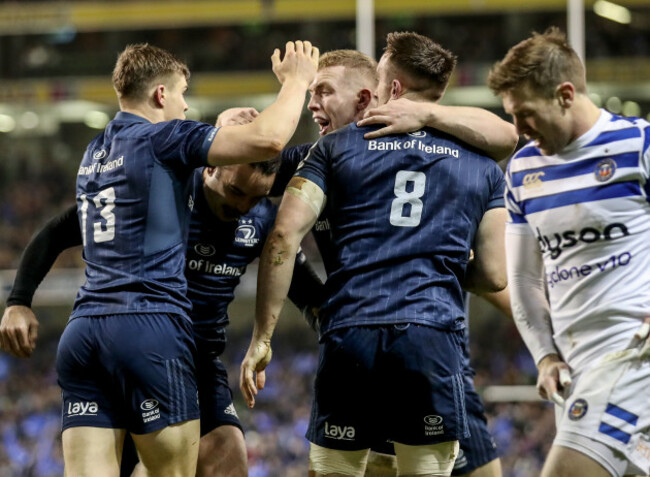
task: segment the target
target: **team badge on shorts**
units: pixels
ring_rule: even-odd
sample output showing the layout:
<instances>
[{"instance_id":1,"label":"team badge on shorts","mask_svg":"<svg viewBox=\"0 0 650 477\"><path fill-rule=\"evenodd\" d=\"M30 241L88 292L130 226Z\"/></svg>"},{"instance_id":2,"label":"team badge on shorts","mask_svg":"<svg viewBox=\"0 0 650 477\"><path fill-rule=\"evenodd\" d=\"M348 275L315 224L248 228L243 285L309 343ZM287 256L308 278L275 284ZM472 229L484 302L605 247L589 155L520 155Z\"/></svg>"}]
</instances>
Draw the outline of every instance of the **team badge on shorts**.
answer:
<instances>
[{"instance_id":1,"label":"team badge on shorts","mask_svg":"<svg viewBox=\"0 0 650 477\"><path fill-rule=\"evenodd\" d=\"M616 170L616 163L612 158L607 158L598 162L595 171L595 175L596 179L600 182L605 182L612 178Z\"/></svg>"},{"instance_id":2,"label":"team badge on shorts","mask_svg":"<svg viewBox=\"0 0 650 477\"><path fill-rule=\"evenodd\" d=\"M568 414L569 419L573 421L577 421L586 415L589 406L587 401L583 399L578 399L573 402L569 409Z\"/></svg>"}]
</instances>

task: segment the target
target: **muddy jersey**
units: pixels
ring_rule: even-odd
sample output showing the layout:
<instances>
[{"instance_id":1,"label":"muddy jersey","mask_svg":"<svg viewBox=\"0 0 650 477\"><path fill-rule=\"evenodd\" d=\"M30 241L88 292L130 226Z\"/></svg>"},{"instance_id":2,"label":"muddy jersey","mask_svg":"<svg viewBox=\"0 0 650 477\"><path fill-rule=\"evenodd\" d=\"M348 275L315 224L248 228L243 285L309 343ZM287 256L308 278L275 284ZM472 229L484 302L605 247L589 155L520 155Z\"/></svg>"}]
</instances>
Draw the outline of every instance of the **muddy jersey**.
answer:
<instances>
[{"instance_id":1,"label":"muddy jersey","mask_svg":"<svg viewBox=\"0 0 650 477\"><path fill-rule=\"evenodd\" d=\"M330 298L321 309L322 333L348 326L399 323L418 323L445 329L461 329L465 327L464 293L461 287L475 233L484 214L490 208L503 206L503 175L495 162L452 137L427 128L414 133L388 136L375 140L365 140L362 135L369 130L352 124L320 139L310 151L296 174L320 186L327 196L326 209L333 247L336 252L335 268L328 277L327 288Z\"/></svg>"},{"instance_id":2,"label":"muddy jersey","mask_svg":"<svg viewBox=\"0 0 650 477\"><path fill-rule=\"evenodd\" d=\"M514 156L508 167L506 201L509 214L508 233L531 234L537 241L543 258L555 343L564 358L572 368L579 368L607 352L626 349L641 321L650 311L650 207L648 203L650 159L650 124L640 119L615 116L602 109L599 119L591 129L556 155L544 156L533 143L526 145Z\"/></svg>"}]
</instances>

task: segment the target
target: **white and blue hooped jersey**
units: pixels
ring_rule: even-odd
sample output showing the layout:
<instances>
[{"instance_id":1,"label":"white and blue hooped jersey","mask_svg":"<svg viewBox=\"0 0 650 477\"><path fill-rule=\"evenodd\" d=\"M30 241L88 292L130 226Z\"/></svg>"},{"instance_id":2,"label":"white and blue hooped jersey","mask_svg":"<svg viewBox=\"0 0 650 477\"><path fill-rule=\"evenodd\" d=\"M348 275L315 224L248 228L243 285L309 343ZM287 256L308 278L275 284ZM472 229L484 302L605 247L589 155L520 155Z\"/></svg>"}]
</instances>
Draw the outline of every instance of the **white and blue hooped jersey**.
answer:
<instances>
[{"instance_id":1,"label":"white and blue hooped jersey","mask_svg":"<svg viewBox=\"0 0 650 477\"><path fill-rule=\"evenodd\" d=\"M531 143L522 148L511 160L506 176L506 203L510 218L508 225L509 233L533 234L543 257L555 342L564 359L575 369L587 364L594 358L608 352L626 348L644 317L650 315L650 182L650 124L642 119L617 117L603 110L596 124L586 133L556 155L545 156Z\"/></svg>"}]
</instances>

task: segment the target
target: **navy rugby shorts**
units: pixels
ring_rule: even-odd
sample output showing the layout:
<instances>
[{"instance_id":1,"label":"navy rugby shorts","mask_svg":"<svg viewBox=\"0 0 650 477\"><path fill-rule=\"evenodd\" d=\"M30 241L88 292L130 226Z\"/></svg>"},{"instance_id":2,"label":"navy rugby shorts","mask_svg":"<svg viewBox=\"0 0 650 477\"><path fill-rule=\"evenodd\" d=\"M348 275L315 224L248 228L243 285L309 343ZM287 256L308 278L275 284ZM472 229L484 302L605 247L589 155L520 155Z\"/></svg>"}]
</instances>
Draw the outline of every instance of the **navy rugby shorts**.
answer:
<instances>
[{"instance_id":1,"label":"navy rugby shorts","mask_svg":"<svg viewBox=\"0 0 650 477\"><path fill-rule=\"evenodd\" d=\"M334 330L321 338L319 364L315 384L315 395L309 427L306 436L312 442L325 448L345 450L357 450L371 448L387 441L399 442L408 445L426 445L456 440L468 436L461 355L465 331L448 331L415 324L381 326L358 326Z\"/></svg>"},{"instance_id":2,"label":"navy rugby shorts","mask_svg":"<svg viewBox=\"0 0 650 477\"><path fill-rule=\"evenodd\" d=\"M68 323L59 342L56 361L59 385L62 389L62 428L83 426L124 429L136 434L150 433L176 423L199 418L198 392L194 372L194 356L195 350L190 320L181 316L170 314L126 314L108 316L78 317Z\"/></svg>"},{"instance_id":3,"label":"navy rugby shorts","mask_svg":"<svg viewBox=\"0 0 650 477\"><path fill-rule=\"evenodd\" d=\"M242 430L242 427L233 403L233 395L229 386L227 370L220 358L213 355L205 355L199 352L196 360L201 420L201 436L205 435L223 425L232 425Z\"/></svg>"},{"instance_id":4,"label":"navy rugby shorts","mask_svg":"<svg viewBox=\"0 0 650 477\"><path fill-rule=\"evenodd\" d=\"M475 389L472 377L466 374L464 378L465 402L468 426L470 430L470 437L460 439L460 449L451 476L468 474L476 469L485 465L498 458L496 443L489 431L485 414L485 409L481 400ZM371 450L384 454L394 455L394 448L391 440L374 446Z\"/></svg>"}]
</instances>

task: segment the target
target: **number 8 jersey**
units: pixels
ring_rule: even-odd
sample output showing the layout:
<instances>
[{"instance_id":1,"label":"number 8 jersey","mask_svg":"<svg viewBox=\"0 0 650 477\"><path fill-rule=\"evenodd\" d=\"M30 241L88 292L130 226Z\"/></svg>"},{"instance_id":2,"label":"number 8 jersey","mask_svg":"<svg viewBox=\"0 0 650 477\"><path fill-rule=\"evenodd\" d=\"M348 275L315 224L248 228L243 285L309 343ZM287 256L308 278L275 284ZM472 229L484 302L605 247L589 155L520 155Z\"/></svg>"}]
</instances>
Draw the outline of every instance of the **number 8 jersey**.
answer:
<instances>
[{"instance_id":1,"label":"number 8 jersey","mask_svg":"<svg viewBox=\"0 0 650 477\"><path fill-rule=\"evenodd\" d=\"M145 312L185 314L191 307L186 295L187 284L183 272L189 213L186 185L193 170L207 163L207 153L218 130L212 126L194 121L177 120L153 124L144 118L120 111L103 132L90 142L78 170L76 190L78 214L83 241L83 257L86 263L86 281L78 293L71 317Z\"/></svg>"},{"instance_id":2,"label":"number 8 jersey","mask_svg":"<svg viewBox=\"0 0 650 477\"><path fill-rule=\"evenodd\" d=\"M322 137L312 148L296 174L317 184L327 195L326 215L335 254L327 284L329 299L321 309L322 334L339 327L396 323L418 323L445 329L461 329L465 327L462 283L474 236L484 213L490 208L503 207L504 180L502 172L496 163L450 136L429 129L367 141L362 135L370 129L352 125Z\"/></svg>"}]
</instances>

